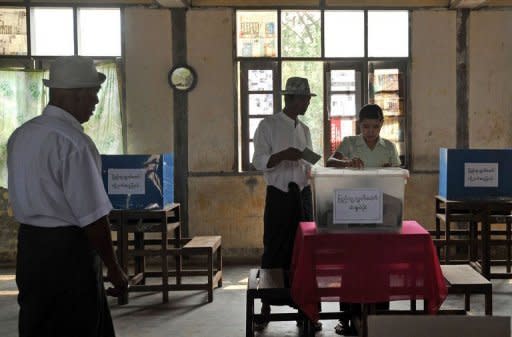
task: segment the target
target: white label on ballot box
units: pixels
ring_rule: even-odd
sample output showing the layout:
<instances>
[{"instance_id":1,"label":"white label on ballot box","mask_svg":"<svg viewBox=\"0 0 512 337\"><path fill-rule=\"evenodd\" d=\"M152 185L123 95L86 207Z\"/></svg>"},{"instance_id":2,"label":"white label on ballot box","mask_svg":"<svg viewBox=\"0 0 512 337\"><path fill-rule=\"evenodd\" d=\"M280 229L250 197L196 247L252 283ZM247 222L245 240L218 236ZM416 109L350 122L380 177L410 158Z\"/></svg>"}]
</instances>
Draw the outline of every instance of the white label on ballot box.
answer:
<instances>
[{"instance_id":1,"label":"white label on ballot box","mask_svg":"<svg viewBox=\"0 0 512 337\"><path fill-rule=\"evenodd\" d=\"M464 187L498 187L498 163L464 163Z\"/></svg>"},{"instance_id":2,"label":"white label on ballot box","mask_svg":"<svg viewBox=\"0 0 512 337\"><path fill-rule=\"evenodd\" d=\"M382 190L378 189L364 188L359 189L337 189L334 191L333 212L334 219L333 220L334 224L353 223L383 223L383 195Z\"/></svg>"},{"instance_id":3,"label":"white label on ballot box","mask_svg":"<svg viewBox=\"0 0 512 337\"><path fill-rule=\"evenodd\" d=\"M146 169L108 169L108 194L145 194L145 179Z\"/></svg>"}]
</instances>

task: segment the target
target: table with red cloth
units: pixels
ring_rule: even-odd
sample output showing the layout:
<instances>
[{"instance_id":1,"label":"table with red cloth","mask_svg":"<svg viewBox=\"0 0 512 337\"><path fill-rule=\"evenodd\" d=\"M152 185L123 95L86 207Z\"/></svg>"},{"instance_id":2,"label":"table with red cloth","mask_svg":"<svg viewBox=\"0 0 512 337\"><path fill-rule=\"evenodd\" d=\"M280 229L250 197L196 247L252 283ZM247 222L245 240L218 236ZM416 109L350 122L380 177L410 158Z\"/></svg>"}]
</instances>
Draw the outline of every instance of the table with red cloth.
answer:
<instances>
[{"instance_id":1,"label":"table with red cloth","mask_svg":"<svg viewBox=\"0 0 512 337\"><path fill-rule=\"evenodd\" d=\"M319 320L319 302L324 301L335 301L366 304L398 300L421 299L425 300L428 312L435 314L448 294L435 248L429 234L421 225L414 221L404 221L401 231L396 233L363 233L331 232L327 233L319 232L314 222L301 222L296 234L290 273L291 279L291 296L299 308L313 321Z\"/></svg>"}]
</instances>

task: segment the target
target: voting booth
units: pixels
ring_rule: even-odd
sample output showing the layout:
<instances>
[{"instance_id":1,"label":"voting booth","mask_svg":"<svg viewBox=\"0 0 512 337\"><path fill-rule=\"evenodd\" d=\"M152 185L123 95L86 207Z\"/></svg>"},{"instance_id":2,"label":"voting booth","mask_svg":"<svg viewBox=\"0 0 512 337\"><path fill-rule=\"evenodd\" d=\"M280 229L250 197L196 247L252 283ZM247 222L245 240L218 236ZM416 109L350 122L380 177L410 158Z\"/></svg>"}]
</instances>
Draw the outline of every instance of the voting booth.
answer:
<instances>
[{"instance_id":1,"label":"voting booth","mask_svg":"<svg viewBox=\"0 0 512 337\"><path fill-rule=\"evenodd\" d=\"M162 209L167 205L174 203L174 158L172 153L167 153L163 154L121 155L102 155L102 176L105 188L112 204L115 209Z\"/></svg>"},{"instance_id":2,"label":"voting booth","mask_svg":"<svg viewBox=\"0 0 512 337\"><path fill-rule=\"evenodd\" d=\"M512 197L512 180L509 173L512 172L512 149L455 149L441 148L439 160L439 195L449 200L459 200L482 199Z\"/></svg>"},{"instance_id":3,"label":"voting booth","mask_svg":"<svg viewBox=\"0 0 512 337\"><path fill-rule=\"evenodd\" d=\"M315 220L320 230L351 231L376 231L391 232L400 230L402 225L405 182L409 176L409 171L400 168L354 169L320 168L313 169L313 198L315 214Z\"/></svg>"}]
</instances>

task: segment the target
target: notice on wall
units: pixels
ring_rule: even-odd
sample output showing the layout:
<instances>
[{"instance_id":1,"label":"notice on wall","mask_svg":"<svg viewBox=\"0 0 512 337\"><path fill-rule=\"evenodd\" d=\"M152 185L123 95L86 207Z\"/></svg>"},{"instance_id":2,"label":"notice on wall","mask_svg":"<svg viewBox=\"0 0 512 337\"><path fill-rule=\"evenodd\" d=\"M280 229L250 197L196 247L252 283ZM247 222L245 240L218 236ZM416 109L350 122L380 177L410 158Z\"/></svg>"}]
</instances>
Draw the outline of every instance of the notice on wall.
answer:
<instances>
[{"instance_id":1,"label":"notice on wall","mask_svg":"<svg viewBox=\"0 0 512 337\"><path fill-rule=\"evenodd\" d=\"M334 191L333 210L333 224L356 223L383 223L383 195L382 190L378 189L362 188L360 189L337 189Z\"/></svg>"},{"instance_id":2,"label":"notice on wall","mask_svg":"<svg viewBox=\"0 0 512 337\"><path fill-rule=\"evenodd\" d=\"M498 173L498 163L464 163L464 187L498 187L499 178Z\"/></svg>"},{"instance_id":3,"label":"notice on wall","mask_svg":"<svg viewBox=\"0 0 512 337\"><path fill-rule=\"evenodd\" d=\"M127 194L131 195L136 194L145 194L145 179L146 169L108 169L108 194Z\"/></svg>"}]
</instances>

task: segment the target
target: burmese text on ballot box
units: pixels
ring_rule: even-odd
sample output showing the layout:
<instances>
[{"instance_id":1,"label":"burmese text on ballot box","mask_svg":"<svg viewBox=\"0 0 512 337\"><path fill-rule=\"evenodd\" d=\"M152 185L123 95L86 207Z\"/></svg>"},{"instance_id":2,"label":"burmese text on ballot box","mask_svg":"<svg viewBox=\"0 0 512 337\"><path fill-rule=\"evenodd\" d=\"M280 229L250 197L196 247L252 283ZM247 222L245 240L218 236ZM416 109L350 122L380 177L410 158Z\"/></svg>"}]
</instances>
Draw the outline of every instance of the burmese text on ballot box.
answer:
<instances>
[{"instance_id":1,"label":"burmese text on ballot box","mask_svg":"<svg viewBox=\"0 0 512 337\"><path fill-rule=\"evenodd\" d=\"M449 200L463 200L487 198L491 198L512 197L512 180L510 172L512 172L512 149L456 149L440 148L439 175L439 195Z\"/></svg>"},{"instance_id":2,"label":"burmese text on ballot box","mask_svg":"<svg viewBox=\"0 0 512 337\"><path fill-rule=\"evenodd\" d=\"M163 154L127 155L102 155L102 173L103 181L111 202L115 209L160 209L174 202L174 160L172 152Z\"/></svg>"},{"instance_id":3,"label":"burmese text on ballot box","mask_svg":"<svg viewBox=\"0 0 512 337\"><path fill-rule=\"evenodd\" d=\"M352 231L399 231L402 225L403 207L405 184L409 175L407 170L399 168L353 169L340 169L315 167L312 176L315 216L315 220L319 230Z\"/></svg>"}]
</instances>

